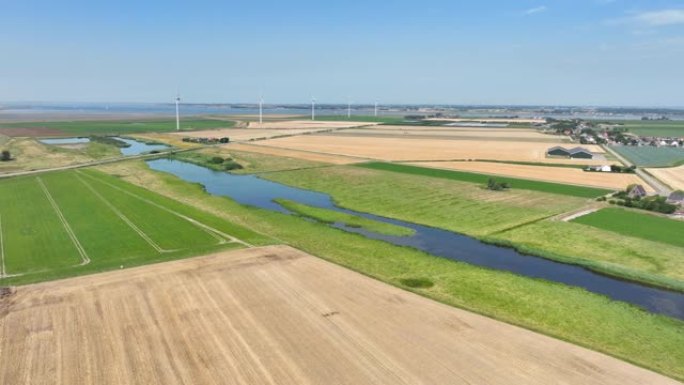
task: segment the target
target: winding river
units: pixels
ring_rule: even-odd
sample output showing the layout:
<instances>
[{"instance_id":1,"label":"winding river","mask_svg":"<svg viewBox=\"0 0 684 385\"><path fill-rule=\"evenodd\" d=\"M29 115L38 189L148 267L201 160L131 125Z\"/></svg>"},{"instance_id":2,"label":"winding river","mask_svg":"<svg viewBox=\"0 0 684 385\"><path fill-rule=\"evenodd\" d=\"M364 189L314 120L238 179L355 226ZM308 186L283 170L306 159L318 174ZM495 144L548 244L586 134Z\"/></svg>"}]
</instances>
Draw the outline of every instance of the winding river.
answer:
<instances>
[{"instance_id":1,"label":"winding river","mask_svg":"<svg viewBox=\"0 0 684 385\"><path fill-rule=\"evenodd\" d=\"M357 228L336 224L338 228L397 245L412 247L430 254L479 266L512 272L523 276L548 280L582 288L614 299L632 304L652 312L684 320L684 293L660 289L599 274L581 267L522 254L513 249L487 244L470 237L444 230L337 207L329 195L276 183L251 175L235 175L210 169L181 161L168 159L158 159L147 162L151 169L169 173L189 182L202 184L209 194L229 197L239 203L285 213L290 212L272 200L279 198L287 199L308 205L356 215L382 222L413 229L416 234L404 237L380 234Z\"/></svg>"}]
</instances>

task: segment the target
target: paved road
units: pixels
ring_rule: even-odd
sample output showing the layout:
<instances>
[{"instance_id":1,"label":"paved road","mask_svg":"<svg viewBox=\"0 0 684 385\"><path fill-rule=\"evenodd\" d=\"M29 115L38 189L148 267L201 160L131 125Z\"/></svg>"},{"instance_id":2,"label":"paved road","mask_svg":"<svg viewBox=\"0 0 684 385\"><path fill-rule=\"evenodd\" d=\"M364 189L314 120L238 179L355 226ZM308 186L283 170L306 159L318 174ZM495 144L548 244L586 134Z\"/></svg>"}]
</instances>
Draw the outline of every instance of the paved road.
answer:
<instances>
[{"instance_id":1,"label":"paved road","mask_svg":"<svg viewBox=\"0 0 684 385\"><path fill-rule=\"evenodd\" d=\"M669 196L671 190L665 185L654 177L643 170L639 168L636 168L636 174L641 178L655 190L659 195L664 196ZM603 148L627 166L635 165L616 152L608 146L602 146Z\"/></svg>"}]
</instances>

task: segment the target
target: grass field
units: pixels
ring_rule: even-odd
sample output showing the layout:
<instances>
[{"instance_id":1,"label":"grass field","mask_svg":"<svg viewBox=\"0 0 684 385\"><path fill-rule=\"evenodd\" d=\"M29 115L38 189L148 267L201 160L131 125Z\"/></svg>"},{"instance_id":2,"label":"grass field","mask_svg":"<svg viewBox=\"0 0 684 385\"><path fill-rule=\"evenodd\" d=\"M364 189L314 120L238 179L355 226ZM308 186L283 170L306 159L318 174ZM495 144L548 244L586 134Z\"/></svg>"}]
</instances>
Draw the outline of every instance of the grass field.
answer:
<instances>
[{"instance_id":1,"label":"grass field","mask_svg":"<svg viewBox=\"0 0 684 385\"><path fill-rule=\"evenodd\" d=\"M407 165L376 162L355 165L358 167L416 175L475 183L485 185L492 176L484 174L420 167ZM521 179L506 177L495 177L497 181L510 183L512 189L520 189L585 198L593 198L608 194L611 190L586 187Z\"/></svg>"},{"instance_id":2,"label":"grass field","mask_svg":"<svg viewBox=\"0 0 684 385\"><path fill-rule=\"evenodd\" d=\"M574 197L523 190L501 192L489 191L479 185L458 181L349 166L339 166L316 169L302 170L263 174L264 178L291 185L328 193L342 207L441 228L476 236L486 235L581 207L585 203L584 199Z\"/></svg>"},{"instance_id":3,"label":"grass field","mask_svg":"<svg viewBox=\"0 0 684 385\"><path fill-rule=\"evenodd\" d=\"M31 122L11 123L4 123L0 124L0 134L4 128L38 128L54 130L67 134L79 135L94 134L127 134L145 132L170 132L176 130L176 124L175 120L163 119L165 120L140 120L136 121L126 120L80 121ZM236 122L220 120L193 118L195 119L181 120L181 130L199 130L232 127Z\"/></svg>"},{"instance_id":4,"label":"grass field","mask_svg":"<svg viewBox=\"0 0 684 385\"><path fill-rule=\"evenodd\" d=\"M607 208L575 219L574 222L591 226L629 236L636 237L680 247L684 247L684 222L648 214L643 214L627 210L616 208Z\"/></svg>"},{"instance_id":5,"label":"grass field","mask_svg":"<svg viewBox=\"0 0 684 385\"><path fill-rule=\"evenodd\" d=\"M630 132L638 135L645 136L674 137L684 137L684 121L629 121L624 123L624 127Z\"/></svg>"},{"instance_id":6,"label":"grass field","mask_svg":"<svg viewBox=\"0 0 684 385\"><path fill-rule=\"evenodd\" d=\"M409 236L415 233L412 229L372 220L357 216L326 209L301 204L293 201L281 199L275 201L285 208L299 215L319 221L328 224L341 223L351 227L355 227L382 234L398 236Z\"/></svg>"},{"instance_id":7,"label":"grass field","mask_svg":"<svg viewBox=\"0 0 684 385\"><path fill-rule=\"evenodd\" d=\"M647 240L640 237L626 235L578 223L553 220L546 220L506 231L495 235L492 240L496 243L509 244L524 252L563 262L577 264L607 274L666 288L684 291L684 248L654 240ZM628 222L635 226L637 222Z\"/></svg>"},{"instance_id":8,"label":"grass field","mask_svg":"<svg viewBox=\"0 0 684 385\"><path fill-rule=\"evenodd\" d=\"M644 147L628 146L611 146L612 149L639 167L670 167L684 164L684 148L659 147L643 146Z\"/></svg>"},{"instance_id":9,"label":"grass field","mask_svg":"<svg viewBox=\"0 0 684 385\"><path fill-rule=\"evenodd\" d=\"M248 225L259 231L285 241L295 247L365 274L410 290L416 290L402 284L402 280L413 278L427 278L436 284L431 288L417 290L422 294L448 304L480 313L604 352L679 379L684 379L684 322L647 313L628 305L578 289L430 256L412 249L372 240L293 216L241 206L226 198L208 196L200 186L186 183L170 175L149 171L143 163L129 162L124 164L108 165L102 169L238 224ZM457 182L434 179L430 181L422 177L394 174L389 177L398 183L385 189L372 188L377 193L372 199L381 207L398 207L415 210L410 204L397 204L403 196L409 201L422 193L427 202L421 205L422 211L434 207L435 212L444 211L450 194L458 195ZM384 173L351 167L319 169L328 172L336 170L337 190L353 182L359 200L366 199L359 189L373 180L387 188ZM454 211L443 214L453 224L462 218ZM300 180L306 171L291 172L293 180ZM409 177L417 182L399 190L395 188L409 182ZM323 174L324 184L333 182ZM515 215L526 215L524 210L516 211ZM485 219L488 214L484 211L478 216ZM441 188L444 194L440 198L436 195ZM336 194L337 200L345 194Z\"/></svg>"},{"instance_id":10,"label":"grass field","mask_svg":"<svg viewBox=\"0 0 684 385\"><path fill-rule=\"evenodd\" d=\"M86 170L51 173L38 176L16 178L0 181L0 214L2 262L2 284L18 284L62 277L115 268L183 257L223 248L244 247L246 243L263 243L267 240L243 228L101 173Z\"/></svg>"}]
</instances>

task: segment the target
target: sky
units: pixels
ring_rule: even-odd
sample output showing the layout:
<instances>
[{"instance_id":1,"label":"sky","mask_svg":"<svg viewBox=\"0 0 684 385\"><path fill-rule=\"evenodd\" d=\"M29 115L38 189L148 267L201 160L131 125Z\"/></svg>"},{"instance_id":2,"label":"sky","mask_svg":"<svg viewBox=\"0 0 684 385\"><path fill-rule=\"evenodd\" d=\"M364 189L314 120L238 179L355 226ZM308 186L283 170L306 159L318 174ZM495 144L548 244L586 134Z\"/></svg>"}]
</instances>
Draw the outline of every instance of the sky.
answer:
<instances>
[{"instance_id":1,"label":"sky","mask_svg":"<svg viewBox=\"0 0 684 385\"><path fill-rule=\"evenodd\" d=\"M378 103L624 106L684 106L684 0L586 0L374 1L202 1L70 1L0 0L0 101L93 102L170 102L178 91L185 102L256 102L262 94L266 103L307 103L313 96L321 103Z\"/></svg>"}]
</instances>

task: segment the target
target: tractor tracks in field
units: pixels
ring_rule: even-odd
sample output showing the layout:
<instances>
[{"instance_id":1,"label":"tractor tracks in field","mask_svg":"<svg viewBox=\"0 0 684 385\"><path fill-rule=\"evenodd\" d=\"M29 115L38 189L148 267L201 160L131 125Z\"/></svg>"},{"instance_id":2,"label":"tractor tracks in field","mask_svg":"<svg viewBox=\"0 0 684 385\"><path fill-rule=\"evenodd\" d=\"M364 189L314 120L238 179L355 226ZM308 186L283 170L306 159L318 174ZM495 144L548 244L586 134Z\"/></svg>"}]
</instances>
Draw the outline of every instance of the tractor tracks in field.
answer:
<instances>
[{"instance_id":1,"label":"tractor tracks in field","mask_svg":"<svg viewBox=\"0 0 684 385\"><path fill-rule=\"evenodd\" d=\"M82 171L76 170L75 172L97 182L108 186L116 190L135 198L160 209L172 214L189 222L203 230L213 237L221 241L227 241L240 244L247 247L254 247L254 246L233 236L200 222L195 219L175 211L157 203L107 182L83 173Z\"/></svg>"},{"instance_id":2,"label":"tractor tracks in field","mask_svg":"<svg viewBox=\"0 0 684 385\"><path fill-rule=\"evenodd\" d=\"M166 253L176 251L174 250L165 250L160 246L153 240L124 214L96 190L93 186L83 179L82 179L80 175L76 174L76 178L83 184L97 197L111 210L134 231L153 248L160 253Z\"/></svg>"},{"instance_id":3,"label":"tractor tracks in field","mask_svg":"<svg viewBox=\"0 0 684 385\"><path fill-rule=\"evenodd\" d=\"M57 203L52 196L47 187L43 181L40 177L36 177L37 181L64 227L67 233L71 239L80 255L82 261L80 265L85 265L91 262L89 256L81 244L76 235L61 211Z\"/></svg>"}]
</instances>

